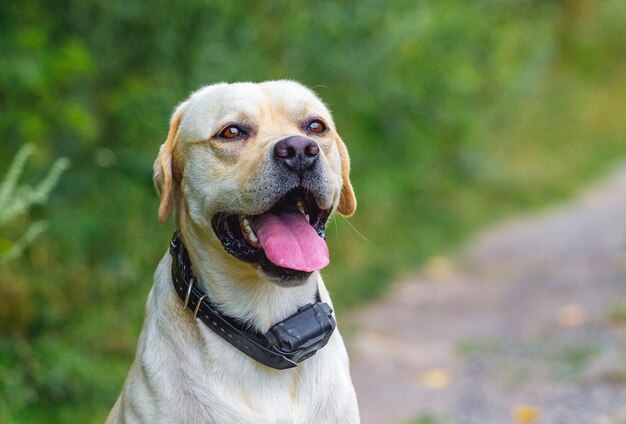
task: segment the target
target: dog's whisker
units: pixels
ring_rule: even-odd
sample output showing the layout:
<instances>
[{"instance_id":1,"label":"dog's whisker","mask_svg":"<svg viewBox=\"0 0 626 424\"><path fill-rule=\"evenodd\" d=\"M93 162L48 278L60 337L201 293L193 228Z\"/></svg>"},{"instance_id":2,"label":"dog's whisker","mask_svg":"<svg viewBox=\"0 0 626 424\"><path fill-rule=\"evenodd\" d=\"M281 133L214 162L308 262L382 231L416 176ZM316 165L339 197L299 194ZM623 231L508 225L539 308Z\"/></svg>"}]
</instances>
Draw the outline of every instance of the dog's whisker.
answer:
<instances>
[{"instance_id":1,"label":"dog's whisker","mask_svg":"<svg viewBox=\"0 0 626 424\"><path fill-rule=\"evenodd\" d=\"M369 243L372 241L367 238L360 232L343 216L341 216L348 225L364 240Z\"/></svg>"},{"instance_id":2,"label":"dog's whisker","mask_svg":"<svg viewBox=\"0 0 626 424\"><path fill-rule=\"evenodd\" d=\"M249 173L248 177L247 177L245 182L246 184L247 186L248 184L255 174L253 173Z\"/></svg>"},{"instance_id":3,"label":"dog's whisker","mask_svg":"<svg viewBox=\"0 0 626 424\"><path fill-rule=\"evenodd\" d=\"M328 87L324 85L319 84L312 87L313 91L314 90L319 87L320 88L322 88L327 89Z\"/></svg>"},{"instance_id":4,"label":"dog's whisker","mask_svg":"<svg viewBox=\"0 0 626 424\"><path fill-rule=\"evenodd\" d=\"M187 229L190 225L191 224L187 223L185 225L180 228L179 227L176 231L176 235L174 239L174 240L178 240L183 241L182 239L182 235Z\"/></svg>"}]
</instances>

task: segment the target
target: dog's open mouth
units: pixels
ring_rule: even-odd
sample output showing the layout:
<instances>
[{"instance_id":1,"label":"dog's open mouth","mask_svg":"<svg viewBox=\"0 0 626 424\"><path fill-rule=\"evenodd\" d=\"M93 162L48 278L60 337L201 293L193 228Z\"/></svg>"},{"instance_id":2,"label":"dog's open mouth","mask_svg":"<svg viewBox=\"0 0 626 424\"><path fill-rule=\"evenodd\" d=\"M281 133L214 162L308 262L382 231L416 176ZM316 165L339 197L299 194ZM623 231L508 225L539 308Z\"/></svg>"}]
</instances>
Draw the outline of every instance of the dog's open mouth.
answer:
<instances>
[{"instance_id":1,"label":"dog's open mouth","mask_svg":"<svg viewBox=\"0 0 626 424\"><path fill-rule=\"evenodd\" d=\"M331 210L323 210L318 207L314 195L300 186L288 192L266 212L251 216L229 213L219 213L213 216L212 223L214 231L228 253L243 261L258 263L267 275L283 280L305 279L312 272L323 268L329 264L329 254L325 240L325 225Z\"/></svg>"}]
</instances>

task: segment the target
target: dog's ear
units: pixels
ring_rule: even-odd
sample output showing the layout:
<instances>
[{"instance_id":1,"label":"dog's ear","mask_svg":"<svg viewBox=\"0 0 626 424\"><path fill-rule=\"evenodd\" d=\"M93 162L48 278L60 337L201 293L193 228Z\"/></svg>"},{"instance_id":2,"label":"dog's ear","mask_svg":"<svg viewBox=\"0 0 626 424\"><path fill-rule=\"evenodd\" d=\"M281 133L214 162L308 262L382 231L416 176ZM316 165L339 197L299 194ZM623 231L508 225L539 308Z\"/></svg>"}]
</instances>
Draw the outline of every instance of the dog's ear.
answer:
<instances>
[{"instance_id":1,"label":"dog's ear","mask_svg":"<svg viewBox=\"0 0 626 424\"><path fill-rule=\"evenodd\" d=\"M164 223L171 214L173 208L172 165L172 158L174 150L178 141L178 130L187 105L185 102L178 106L171 119L169 132L167 138L160 148L159 153L154 163L154 168L153 179L156 190L161 199L158 212L159 222Z\"/></svg>"},{"instance_id":2,"label":"dog's ear","mask_svg":"<svg viewBox=\"0 0 626 424\"><path fill-rule=\"evenodd\" d=\"M357 204L354 192L349 178L350 170L350 161L347 149L341 138L337 138L337 145L341 160L341 172L343 184L342 186L339 203L337 209L339 213L345 216L350 216L355 212Z\"/></svg>"}]
</instances>

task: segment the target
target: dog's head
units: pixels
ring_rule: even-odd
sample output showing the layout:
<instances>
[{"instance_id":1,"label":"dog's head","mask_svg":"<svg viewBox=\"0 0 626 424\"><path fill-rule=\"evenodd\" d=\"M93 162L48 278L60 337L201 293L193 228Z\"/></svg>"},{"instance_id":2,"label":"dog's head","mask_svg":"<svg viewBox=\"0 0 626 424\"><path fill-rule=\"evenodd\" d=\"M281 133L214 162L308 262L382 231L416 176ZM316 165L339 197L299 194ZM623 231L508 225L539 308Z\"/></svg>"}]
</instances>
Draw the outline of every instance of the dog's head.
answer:
<instances>
[{"instance_id":1,"label":"dog's head","mask_svg":"<svg viewBox=\"0 0 626 424\"><path fill-rule=\"evenodd\" d=\"M249 83L219 84L205 87L194 93L175 110L166 142L161 147L154 168L154 181L161 198L158 217L163 223L176 208L179 226L189 218L196 226L211 230L210 242L223 247L222 251L240 260L242 266L254 266L262 276L280 284L292 284L306 280L311 273L328 265L328 250L323 239L326 221L334 210L344 215L352 215L357 205L349 178L349 157L345 146L335 128L329 111L314 93L300 84L290 81L271 81L258 84Z\"/></svg>"}]
</instances>

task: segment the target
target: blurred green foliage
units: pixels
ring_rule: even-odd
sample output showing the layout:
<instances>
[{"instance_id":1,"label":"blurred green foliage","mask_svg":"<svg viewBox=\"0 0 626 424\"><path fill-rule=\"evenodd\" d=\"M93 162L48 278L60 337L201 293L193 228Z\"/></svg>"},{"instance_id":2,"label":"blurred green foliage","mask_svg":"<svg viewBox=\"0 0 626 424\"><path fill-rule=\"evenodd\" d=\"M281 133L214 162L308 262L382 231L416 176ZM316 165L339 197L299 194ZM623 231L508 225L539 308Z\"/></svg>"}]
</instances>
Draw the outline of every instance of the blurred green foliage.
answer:
<instances>
[{"instance_id":1,"label":"blurred green foliage","mask_svg":"<svg viewBox=\"0 0 626 424\"><path fill-rule=\"evenodd\" d=\"M426 258L457 245L472 230L499 217L561 197L626 154L624 111L626 107L626 2L619 0L598 1L486 0L315 2L76 0L52 1L5 2L0 8L0 171L25 142L35 143L39 151L27 177L39 180L54 157L67 156L73 164L48 204L32 211L29 220L46 215L51 229L19 260L3 266L0 273L0 422L102 422L120 390L131 361L154 268L165 250L173 228L156 224L157 199L151 184L151 165L167 130L169 116L176 104L201 85L221 81L291 78L313 87L334 111L336 123L350 150L359 209L349 225L338 216L327 231L334 264L324 273L339 311L380 293L393 277L418 265Z\"/></svg>"},{"instance_id":2,"label":"blurred green foliage","mask_svg":"<svg viewBox=\"0 0 626 424\"><path fill-rule=\"evenodd\" d=\"M58 159L52 166L45 179L34 187L18 183L28 158L33 152L34 148L33 144L25 144L20 149L8 170L4 179L0 183L0 228L5 229L28 211L32 206L45 204L52 189L56 184L62 172L69 166L69 162L66 158ZM19 257L28 246L32 244L35 238L47 228L47 224L45 221L30 222L18 239L11 240L0 237L0 265L12 259Z\"/></svg>"}]
</instances>

